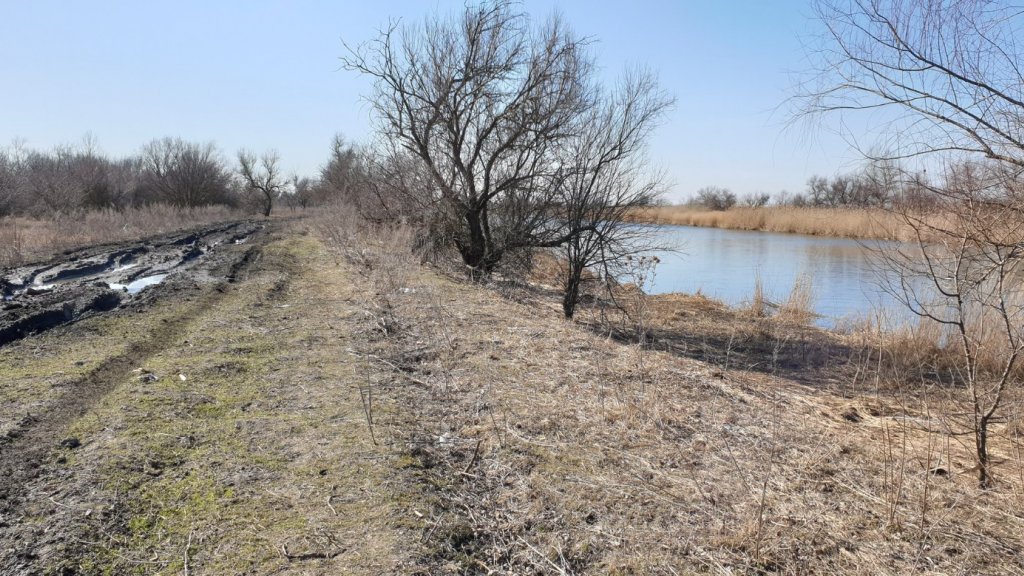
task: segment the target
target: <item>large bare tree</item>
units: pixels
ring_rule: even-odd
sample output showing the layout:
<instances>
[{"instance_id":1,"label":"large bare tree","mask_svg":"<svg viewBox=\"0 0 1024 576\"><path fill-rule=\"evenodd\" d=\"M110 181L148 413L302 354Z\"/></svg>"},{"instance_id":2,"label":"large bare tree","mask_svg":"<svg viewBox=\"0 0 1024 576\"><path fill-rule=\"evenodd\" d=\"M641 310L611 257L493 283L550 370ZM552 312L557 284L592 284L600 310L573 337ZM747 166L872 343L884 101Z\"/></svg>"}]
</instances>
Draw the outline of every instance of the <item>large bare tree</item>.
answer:
<instances>
[{"instance_id":1,"label":"large bare tree","mask_svg":"<svg viewBox=\"0 0 1024 576\"><path fill-rule=\"evenodd\" d=\"M381 136L397 143L424 163L437 190L441 207L460 222L453 239L465 263L479 273L489 273L507 252L522 248L559 245L567 239L561 227L546 225L564 173L555 152L570 137L580 115L592 106L591 63L585 43L555 16L538 28L510 1L500 0L468 6L455 18L431 17L421 25L391 26L375 40L349 52L343 60L346 67L374 78L376 88L370 100Z\"/></svg>"},{"instance_id":2,"label":"large bare tree","mask_svg":"<svg viewBox=\"0 0 1024 576\"><path fill-rule=\"evenodd\" d=\"M1024 162L1024 52L1018 44L1024 18L1022 7L984 0L937 1L927 0L820 0L816 8L824 27L824 41L816 55L820 68L798 97L805 115L866 113L865 120L882 123L882 142L872 143L869 158L931 170L928 179L904 172L901 185L917 194L924 190L932 201L897 204L896 211L916 238L901 249L887 251L882 259L896 277L892 291L914 312L947 327L959 351L958 375L969 391L980 485L987 488L992 482L988 431L1009 387L1021 383L1018 367L1022 346L1021 270L1024 206L1019 189Z\"/></svg>"}]
</instances>

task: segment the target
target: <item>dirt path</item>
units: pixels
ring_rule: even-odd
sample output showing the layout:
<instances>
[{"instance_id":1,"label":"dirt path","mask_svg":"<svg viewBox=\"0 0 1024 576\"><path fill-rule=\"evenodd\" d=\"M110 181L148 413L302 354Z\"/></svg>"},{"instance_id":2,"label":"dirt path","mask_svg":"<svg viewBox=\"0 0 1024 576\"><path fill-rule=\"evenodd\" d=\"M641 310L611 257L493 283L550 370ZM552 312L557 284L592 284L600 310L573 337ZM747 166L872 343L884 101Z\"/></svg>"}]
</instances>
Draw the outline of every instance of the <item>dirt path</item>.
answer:
<instances>
[{"instance_id":1,"label":"dirt path","mask_svg":"<svg viewBox=\"0 0 1024 576\"><path fill-rule=\"evenodd\" d=\"M229 282L258 256L266 236L254 222L212 226L206 229L156 238L137 243L91 248L72 252L47 263L10 270L4 275L5 286L47 286L42 292L23 291L6 299L0 318L1 345L42 330L46 330L103 312L120 316L147 313L149 301L187 297L192 304L163 318L146 333L126 341L124 349L100 360L94 366L64 384L66 391L52 394L34 395L35 407L27 407L20 419L11 409L22 404L9 395L2 414L10 418L0 429L4 434L0 439L0 501L4 515L11 515L28 481L37 474L46 454L55 445L71 446L81 441L63 436L69 423L81 417L118 382L126 378L133 369L175 340L189 324L210 310L226 293L224 283ZM154 287L145 292L118 294L119 289L96 287L113 279L129 281L154 271L176 275L168 286ZM84 299L104 300L93 295L98 292L112 297L110 309L76 306ZM63 314L59 321L46 325L40 321L56 310L76 309L74 314ZM237 239L255 237L255 243L242 248ZM210 284L201 288L194 282L201 277ZM195 254L185 261L178 253ZM132 262L130 267L125 266L129 256ZM211 254L217 244L225 244ZM8 359L18 355L8 351ZM67 333L73 336L79 331L71 330Z\"/></svg>"},{"instance_id":2,"label":"dirt path","mask_svg":"<svg viewBox=\"0 0 1024 576\"><path fill-rule=\"evenodd\" d=\"M206 271L222 281L199 281L184 276L152 293L144 304L93 317L0 348L0 371L10 384L3 389L6 443L0 450L2 499L0 574L183 573L392 573L416 555L395 553L403 547L391 517L404 488L394 482L395 453L375 444L368 433L357 384L364 362L354 352L366 321L353 305L359 289L324 257L321 246L307 237L269 232L238 246ZM387 419L388 400L377 401L375 416Z\"/></svg>"}]
</instances>

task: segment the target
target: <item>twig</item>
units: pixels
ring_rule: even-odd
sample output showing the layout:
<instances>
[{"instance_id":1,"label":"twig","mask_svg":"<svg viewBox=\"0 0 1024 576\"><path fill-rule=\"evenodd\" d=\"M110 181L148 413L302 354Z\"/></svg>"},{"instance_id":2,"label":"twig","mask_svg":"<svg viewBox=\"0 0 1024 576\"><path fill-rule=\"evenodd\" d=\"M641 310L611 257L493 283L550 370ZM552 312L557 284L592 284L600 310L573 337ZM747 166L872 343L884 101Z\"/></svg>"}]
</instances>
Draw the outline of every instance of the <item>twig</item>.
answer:
<instances>
[{"instance_id":1,"label":"twig","mask_svg":"<svg viewBox=\"0 0 1024 576\"><path fill-rule=\"evenodd\" d=\"M477 442L471 459L463 471L463 474L468 474L469 471L476 462L479 454L479 450L482 442L482 439Z\"/></svg>"},{"instance_id":2,"label":"twig","mask_svg":"<svg viewBox=\"0 0 1024 576\"><path fill-rule=\"evenodd\" d=\"M184 552L183 566L183 570L184 576L189 576L190 572L190 556L189 551L190 551L194 530L190 530Z\"/></svg>"},{"instance_id":3,"label":"twig","mask_svg":"<svg viewBox=\"0 0 1024 576\"><path fill-rule=\"evenodd\" d=\"M559 574L566 575L568 574L564 567L559 566L552 561L545 555L523 538L520 536L517 538L524 544L532 551L539 556L559 573Z\"/></svg>"}]
</instances>

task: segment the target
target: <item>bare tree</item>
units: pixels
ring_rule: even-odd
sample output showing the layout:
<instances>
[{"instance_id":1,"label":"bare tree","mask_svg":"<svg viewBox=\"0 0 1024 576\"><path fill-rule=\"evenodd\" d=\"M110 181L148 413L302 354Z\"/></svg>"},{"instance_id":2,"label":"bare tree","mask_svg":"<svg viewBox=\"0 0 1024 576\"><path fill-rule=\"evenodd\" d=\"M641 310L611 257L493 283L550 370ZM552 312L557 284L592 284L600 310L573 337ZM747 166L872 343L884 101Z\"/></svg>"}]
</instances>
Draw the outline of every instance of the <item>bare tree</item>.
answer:
<instances>
[{"instance_id":1,"label":"bare tree","mask_svg":"<svg viewBox=\"0 0 1024 576\"><path fill-rule=\"evenodd\" d=\"M276 202L286 190L288 181L284 176L279 164L280 160L278 153L274 151L266 152L258 158L254 153L242 149L238 154L239 167L238 172L242 179L244 188L247 193L258 198L262 208L263 217L269 217Z\"/></svg>"},{"instance_id":2,"label":"bare tree","mask_svg":"<svg viewBox=\"0 0 1024 576\"><path fill-rule=\"evenodd\" d=\"M428 174L424 174L424 163L404 148L395 146L393 142L383 140L375 147L356 147L345 142L340 135L333 140L330 159L321 170L317 199L318 203L328 203L341 202L356 210L364 219L377 222L407 218L414 219L421 218L435 207L436 196L418 183L433 178Z\"/></svg>"},{"instance_id":3,"label":"bare tree","mask_svg":"<svg viewBox=\"0 0 1024 576\"><path fill-rule=\"evenodd\" d=\"M562 246L567 265L562 304L565 317L572 318L578 302L584 270L595 266L602 273L612 272L625 256L651 250L649 226L625 223L625 215L634 208L653 204L663 189L661 177L648 171L643 153L647 138L672 104L672 99L659 89L655 77L648 72L626 76L618 89L600 100L598 105L582 118L562 163L569 172L562 185L564 216L558 220L565 228L564 234L568 239Z\"/></svg>"},{"instance_id":4,"label":"bare tree","mask_svg":"<svg viewBox=\"0 0 1024 576\"><path fill-rule=\"evenodd\" d=\"M508 0L468 5L458 18L431 17L422 26L390 27L378 39L351 52L343 60L346 67L374 78L376 90L370 99L382 138L393 140L424 163L440 198L440 207L460 223L453 238L464 262L478 273L489 273L510 250L541 246L556 246L567 240L559 226L547 226L562 174L555 151L570 135L576 119L592 105L588 81L593 67L585 51L586 42L575 36L562 21L554 17L538 29Z\"/></svg>"},{"instance_id":5,"label":"bare tree","mask_svg":"<svg viewBox=\"0 0 1024 576\"><path fill-rule=\"evenodd\" d=\"M11 214L15 211L17 199L16 195L17 191L17 176L16 165L13 158L8 154L6 150L0 150L0 217L6 216Z\"/></svg>"},{"instance_id":6,"label":"bare tree","mask_svg":"<svg viewBox=\"0 0 1024 576\"><path fill-rule=\"evenodd\" d=\"M294 173L291 178L291 190L287 197L289 205L293 208L300 208L304 209L313 205L315 191L319 183L308 177L301 177Z\"/></svg>"},{"instance_id":7,"label":"bare tree","mask_svg":"<svg viewBox=\"0 0 1024 576\"><path fill-rule=\"evenodd\" d=\"M122 208L132 204L140 204L139 194L144 172L142 159L137 155L110 162L107 174L107 200L112 207Z\"/></svg>"},{"instance_id":8,"label":"bare tree","mask_svg":"<svg viewBox=\"0 0 1024 576\"><path fill-rule=\"evenodd\" d=\"M1005 174L964 163L951 169L940 186L916 181L934 196L926 207L903 203L893 210L913 233L913 241L900 245L891 245L880 252L879 263L889 271L887 289L916 314L944 326L950 344L955 346L959 360L953 369L956 382L966 385L971 407L969 427L974 436L980 487L989 488L992 482L991 461L988 448L989 430L1009 386L1019 384L1022 373L1020 361L1024 348L1024 286L1021 282L1021 273L1024 269L1024 221L1021 204L1007 200Z\"/></svg>"},{"instance_id":9,"label":"bare tree","mask_svg":"<svg viewBox=\"0 0 1024 576\"><path fill-rule=\"evenodd\" d=\"M428 224L435 236L434 240L439 243L449 242L457 235L453 232L462 226L447 224L440 226L441 221L461 222L450 211L443 209L442 197L428 166L415 155L405 149L386 142L380 142L373 148L363 149L361 169L357 174L360 178L357 193L353 195L357 208L362 216L373 221L396 220L404 219Z\"/></svg>"},{"instance_id":10,"label":"bare tree","mask_svg":"<svg viewBox=\"0 0 1024 576\"><path fill-rule=\"evenodd\" d=\"M800 90L801 113L812 115L870 111L873 118L889 118L888 141L871 145L882 152L867 154L897 159L937 153L965 153L979 155L1024 167L1024 99L1019 95L1024 55L1017 41L1022 15L1020 8L989 1L934 2L927 0L819 0L815 8L825 27L825 38L817 57L820 63L815 74Z\"/></svg>"},{"instance_id":11,"label":"bare tree","mask_svg":"<svg viewBox=\"0 0 1024 576\"><path fill-rule=\"evenodd\" d=\"M698 190L696 194L696 202L702 206L710 210L727 210L735 205L737 201L736 194L725 188L714 186L707 186Z\"/></svg>"},{"instance_id":12,"label":"bare tree","mask_svg":"<svg viewBox=\"0 0 1024 576\"><path fill-rule=\"evenodd\" d=\"M221 203L233 205L231 175L214 146L210 144L201 145L184 141L179 138L163 138L147 144L142 151L144 193L142 200L190 207Z\"/></svg>"},{"instance_id":13,"label":"bare tree","mask_svg":"<svg viewBox=\"0 0 1024 576\"><path fill-rule=\"evenodd\" d=\"M69 213L80 207L82 195L74 174L74 165L75 153L70 146L60 146L49 153L34 151L29 152L22 163L20 183L22 190L20 194L26 202L25 210L34 215Z\"/></svg>"},{"instance_id":14,"label":"bare tree","mask_svg":"<svg viewBox=\"0 0 1024 576\"><path fill-rule=\"evenodd\" d=\"M742 200L742 205L753 208L758 208L766 206L771 202L771 195L766 192L756 192L745 195Z\"/></svg>"},{"instance_id":15,"label":"bare tree","mask_svg":"<svg viewBox=\"0 0 1024 576\"><path fill-rule=\"evenodd\" d=\"M324 204L336 201L343 201L348 202L357 189L362 178L361 173L361 159L359 151L353 146L347 143L343 137L339 134L334 136L331 147L331 154L326 164L321 168L319 185L318 202Z\"/></svg>"},{"instance_id":16,"label":"bare tree","mask_svg":"<svg viewBox=\"0 0 1024 576\"><path fill-rule=\"evenodd\" d=\"M1020 382L1016 369L1021 350L1020 268L1024 215L1019 185L1024 164L1024 101L1021 97L1024 55L1017 42L1024 14L1019 7L986 1L935 2L930 0L820 0L816 7L826 33L817 74L798 97L805 115L867 113L873 118L886 118L886 140L874 146L868 158L892 161L918 161L923 169L943 173L933 184L904 172L902 179L915 195L926 189L936 200L935 205L900 202L896 210L916 237L912 250L888 254L884 260L899 280L893 291L915 312L950 328L960 350L959 372L970 393L980 486L990 487L992 479L988 449L989 426L1002 402L1007 387Z\"/></svg>"}]
</instances>

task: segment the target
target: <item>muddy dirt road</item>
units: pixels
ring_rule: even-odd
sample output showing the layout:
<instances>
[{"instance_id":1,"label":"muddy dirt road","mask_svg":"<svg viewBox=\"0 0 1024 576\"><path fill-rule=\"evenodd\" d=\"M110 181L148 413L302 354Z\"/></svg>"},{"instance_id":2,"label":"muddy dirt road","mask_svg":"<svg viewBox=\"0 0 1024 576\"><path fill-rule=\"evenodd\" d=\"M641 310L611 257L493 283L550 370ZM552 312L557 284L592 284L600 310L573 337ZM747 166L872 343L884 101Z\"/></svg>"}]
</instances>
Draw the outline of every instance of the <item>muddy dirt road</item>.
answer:
<instances>
[{"instance_id":1,"label":"muddy dirt road","mask_svg":"<svg viewBox=\"0 0 1024 576\"><path fill-rule=\"evenodd\" d=\"M48 262L5 271L0 327L7 336L0 350L0 574L235 574L410 573L418 555L408 549L419 540L400 536L410 531L408 503L417 501L398 461L401 453L376 442L367 429L360 387L391 373L353 351L364 348L373 329L364 312L365 282L338 261L300 220L227 224L138 243L95 247L67 254ZM381 426L398 411L395 398L373 396L373 418Z\"/></svg>"},{"instance_id":2,"label":"muddy dirt road","mask_svg":"<svg viewBox=\"0 0 1024 576\"><path fill-rule=\"evenodd\" d=\"M5 270L0 273L0 346L32 334L41 332L97 313L106 312L131 302L144 291L169 279L203 282L225 280L224 262L231 266L239 251L224 248L245 244L264 225L253 222L235 222L128 243L100 246L67 252L49 261Z\"/></svg>"},{"instance_id":3,"label":"muddy dirt road","mask_svg":"<svg viewBox=\"0 0 1024 576\"><path fill-rule=\"evenodd\" d=\"M224 299L233 285L257 265L269 236L268 224L242 221L146 239L138 242L99 246L64 253L46 262L5 270L0 275L0 373L5 381L0 389L0 538L6 549L0 557L0 574L46 573L38 562L49 547L39 538L51 531L58 540L69 536L50 521L33 527L23 521L39 513L33 508L39 498L53 499L40 492L39 481L54 487L54 475L65 476L68 459L53 452L76 450L85 442L68 429L150 358L174 344L191 325ZM99 487L85 483L79 490L93 490ZM156 378L145 374L144 381Z\"/></svg>"}]
</instances>

